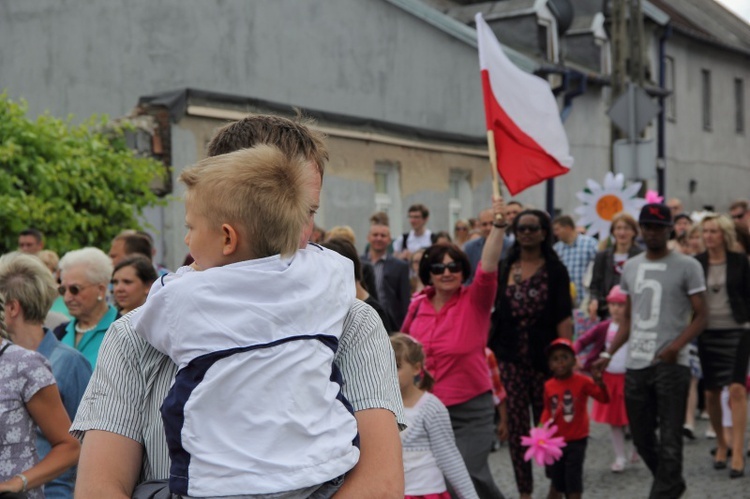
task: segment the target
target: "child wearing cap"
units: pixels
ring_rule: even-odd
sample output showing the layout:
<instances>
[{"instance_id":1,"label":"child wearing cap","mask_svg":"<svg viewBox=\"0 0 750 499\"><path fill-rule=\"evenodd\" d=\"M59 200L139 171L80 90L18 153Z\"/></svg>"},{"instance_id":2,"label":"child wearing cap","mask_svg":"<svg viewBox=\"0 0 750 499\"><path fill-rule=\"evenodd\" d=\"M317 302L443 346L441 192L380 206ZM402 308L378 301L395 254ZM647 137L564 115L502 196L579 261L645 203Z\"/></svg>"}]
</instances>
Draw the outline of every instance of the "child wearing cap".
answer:
<instances>
[{"instance_id":1,"label":"child wearing cap","mask_svg":"<svg viewBox=\"0 0 750 499\"><path fill-rule=\"evenodd\" d=\"M615 456L615 460L611 466L611 470L616 473L624 471L627 461L625 447L625 428L628 424L624 395L625 371L625 366L627 359L627 343L612 356L606 369L602 374L602 380L607 388L610 400L606 405L595 400L592 407L592 419L599 423L609 424L611 428L611 438ZM619 329L620 324L624 317L626 301L626 296L621 290L620 285L615 285L606 297L610 319L603 321L588 331L575 342L575 351L580 352L592 343L593 347L583 366L590 368L593 361L609 348Z\"/></svg>"},{"instance_id":2,"label":"child wearing cap","mask_svg":"<svg viewBox=\"0 0 750 499\"><path fill-rule=\"evenodd\" d=\"M547 347L548 366L554 377L545 383L544 406L541 421L545 422L551 419L558 429L558 435L564 437L566 444L562 457L556 462L546 467L546 475L551 481L548 498L553 499L561 498L563 494L569 499L581 498L583 490L583 465L589 431L589 421L587 409L588 396L602 403L610 401L607 388L602 381L601 372L597 370L592 371L593 379L574 372L576 361L574 346L570 339L558 338Z\"/></svg>"}]
</instances>

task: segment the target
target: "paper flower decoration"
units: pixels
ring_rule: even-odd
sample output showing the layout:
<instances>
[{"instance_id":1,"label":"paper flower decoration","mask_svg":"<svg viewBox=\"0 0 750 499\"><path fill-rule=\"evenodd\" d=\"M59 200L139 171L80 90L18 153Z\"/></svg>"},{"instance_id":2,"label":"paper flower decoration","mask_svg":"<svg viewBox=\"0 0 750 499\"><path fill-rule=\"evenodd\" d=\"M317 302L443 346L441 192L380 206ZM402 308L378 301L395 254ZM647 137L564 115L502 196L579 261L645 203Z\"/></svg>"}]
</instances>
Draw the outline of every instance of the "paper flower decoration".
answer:
<instances>
[{"instance_id":1,"label":"paper flower decoration","mask_svg":"<svg viewBox=\"0 0 750 499\"><path fill-rule=\"evenodd\" d=\"M548 420L543 426L531 429L530 435L521 437L521 445L529 447L524 456L525 461L535 460L539 466L550 465L559 460L562 455L562 448L566 446L565 442L563 437L555 437L557 430L557 426L552 425L552 420Z\"/></svg>"},{"instance_id":2,"label":"paper flower decoration","mask_svg":"<svg viewBox=\"0 0 750 499\"><path fill-rule=\"evenodd\" d=\"M648 190L646 193L645 197L646 203L650 204L655 203L662 203L664 198L661 196L659 196L657 192L653 190Z\"/></svg>"},{"instance_id":3,"label":"paper flower decoration","mask_svg":"<svg viewBox=\"0 0 750 499\"><path fill-rule=\"evenodd\" d=\"M636 197L642 183L637 182L625 187L623 174L614 174L607 172L602 185L591 179L587 179L587 188L575 195L584 203L574 210L580 217L579 223L587 228L586 234L590 236L599 235L600 241L608 237L612 218L620 212L624 211L637 218L640 208L647 202L643 199Z\"/></svg>"}]
</instances>

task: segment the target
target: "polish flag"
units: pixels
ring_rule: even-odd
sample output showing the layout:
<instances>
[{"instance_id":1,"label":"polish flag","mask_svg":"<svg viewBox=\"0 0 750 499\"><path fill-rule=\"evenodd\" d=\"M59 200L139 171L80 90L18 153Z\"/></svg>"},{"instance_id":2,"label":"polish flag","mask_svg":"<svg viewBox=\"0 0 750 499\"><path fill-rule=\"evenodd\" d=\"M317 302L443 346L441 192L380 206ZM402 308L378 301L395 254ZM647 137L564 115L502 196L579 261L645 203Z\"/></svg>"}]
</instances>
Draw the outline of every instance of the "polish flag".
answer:
<instances>
[{"instance_id":1,"label":"polish flag","mask_svg":"<svg viewBox=\"0 0 750 499\"><path fill-rule=\"evenodd\" d=\"M569 152L568 140L561 121L556 100L547 81L523 71L513 64L503 51L501 45L479 12L475 17L477 32L487 129L493 131L497 159L498 171L512 196L547 179L567 173L574 162Z\"/></svg>"}]
</instances>

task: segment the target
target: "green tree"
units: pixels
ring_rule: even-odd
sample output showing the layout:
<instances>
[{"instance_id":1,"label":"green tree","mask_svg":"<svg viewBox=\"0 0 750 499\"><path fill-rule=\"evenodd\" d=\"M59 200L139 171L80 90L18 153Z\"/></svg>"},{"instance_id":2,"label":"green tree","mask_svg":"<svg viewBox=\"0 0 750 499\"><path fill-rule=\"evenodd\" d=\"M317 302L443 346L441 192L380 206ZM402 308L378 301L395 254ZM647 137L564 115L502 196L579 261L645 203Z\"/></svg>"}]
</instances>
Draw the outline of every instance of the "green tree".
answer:
<instances>
[{"instance_id":1,"label":"green tree","mask_svg":"<svg viewBox=\"0 0 750 499\"><path fill-rule=\"evenodd\" d=\"M106 119L93 117L79 126L46 114L33 121L27 117L26 101L14 102L3 92L0 96L0 251L16 250L18 233L26 227L34 227L44 232L47 247L61 254L72 249L91 246L107 249L112 238L124 228L141 228L137 218L144 208L161 202L149 187L155 179L165 174L165 166L154 159L137 157L126 145L123 126L108 124Z\"/></svg>"}]
</instances>

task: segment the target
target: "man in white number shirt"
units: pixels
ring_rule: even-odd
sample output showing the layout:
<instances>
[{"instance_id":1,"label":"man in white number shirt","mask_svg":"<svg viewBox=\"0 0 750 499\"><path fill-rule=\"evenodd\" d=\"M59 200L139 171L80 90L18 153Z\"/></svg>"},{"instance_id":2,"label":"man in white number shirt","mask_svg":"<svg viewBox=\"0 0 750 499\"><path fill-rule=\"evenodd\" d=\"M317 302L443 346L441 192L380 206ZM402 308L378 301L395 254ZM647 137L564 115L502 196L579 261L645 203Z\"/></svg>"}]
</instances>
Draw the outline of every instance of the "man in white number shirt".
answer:
<instances>
[{"instance_id":1,"label":"man in white number shirt","mask_svg":"<svg viewBox=\"0 0 750 499\"><path fill-rule=\"evenodd\" d=\"M635 446L654 477L649 498L678 498L687 489L682 473L682 428L690 377L687 348L690 341L700 334L706 325L705 282L701 267L697 260L667 249L667 244L672 226L670 209L664 204L648 204L641 210L639 222L647 251L628 260L623 269L621 290L628 295L625 318L609 350L603 353L596 364L605 368L611 357L625 342L629 341L625 391L626 407Z\"/></svg>"}]
</instances>

